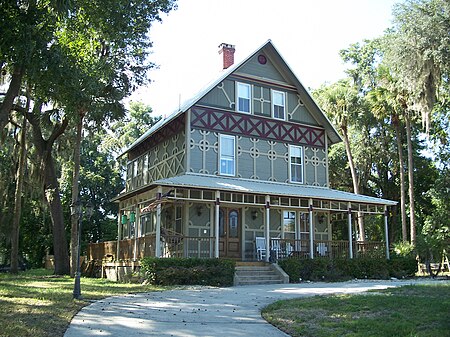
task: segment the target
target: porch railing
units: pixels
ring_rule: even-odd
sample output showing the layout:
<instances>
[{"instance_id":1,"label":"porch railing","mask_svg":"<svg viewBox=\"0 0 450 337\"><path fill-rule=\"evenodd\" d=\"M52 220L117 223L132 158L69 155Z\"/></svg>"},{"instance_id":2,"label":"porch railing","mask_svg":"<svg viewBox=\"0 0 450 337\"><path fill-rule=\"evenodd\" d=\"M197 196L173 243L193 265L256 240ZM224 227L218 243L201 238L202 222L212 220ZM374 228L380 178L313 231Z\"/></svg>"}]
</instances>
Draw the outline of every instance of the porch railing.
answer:
<instances>
[{"instance_id":1,"label":"porch railing","mask_svg":"<svg viewBox=\"0 0 450 337\"><path fill-rule=\"evenodd\" d=\"M147 256L155 256L156 239L155 235L149 235L133 239L126 239L119 241L119 254L117 259L117 241L112 241L96 243L90 243L88 247L87 254L89 260L137 260ZM170 236L161 237L161 257L188 257L209 258L214 256L214 238L206 237Z\"/></svg>"},{"instance_id":2,"label":"porch railing","mask_svg":"<svg viewBox=\"0 0 450 337\"><path fill-rule=\"evenodd\" d=\"M272 238L270 241L270 256L273 261L290 257L305 258L310 258L310 240L281 239L277 238ZM331 241L323 240L314 240L313 245L313 251L314 257L343 258L349 258L349 242L344 240L335 240ZM353 257L370 256L385 256L385 242L363 241L358 241L352 243L353 253Z\"/></svg>"},{"instance_id":3,"label":"porch railing","mask_svg":"<svg viewBox=\"0 0 450 337\"><path fill-rule=\"evenodd\" d=\"M155 256L156 239L154 234L134 239L127 239L119 241L119 251L117 251L117 241L112 241L89 244L87 254L89 260L138 260L147 256ZM195 237L176 235L171 236L165 235L161 240L161 257L186 257L209 258L214 257L215 245L215 238L209 237ZM270 260L275 261L289 257L306 258L310 258L310 244L309 240L300 240L272 238L270 241ZM327 241L325 240L315 240L313 243L313 251L314 257L342 258L349 258L349 242L342 240ZM369 241L363 242L353 242L353 257L368 256L374 256L385 257L385 243ZM242 252L242 256L244 256L248 259L257 259L256 250L256 246L252 251Z\"/></svg>"}]
</instances>

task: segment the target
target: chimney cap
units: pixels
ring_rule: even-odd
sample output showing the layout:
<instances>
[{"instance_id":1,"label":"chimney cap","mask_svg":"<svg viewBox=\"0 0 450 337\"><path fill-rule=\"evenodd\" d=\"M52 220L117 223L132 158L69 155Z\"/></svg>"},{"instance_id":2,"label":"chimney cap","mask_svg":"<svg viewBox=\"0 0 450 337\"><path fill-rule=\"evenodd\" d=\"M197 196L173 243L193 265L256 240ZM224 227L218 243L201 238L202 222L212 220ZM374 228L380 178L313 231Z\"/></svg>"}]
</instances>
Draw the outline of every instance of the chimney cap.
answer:
<instances>
[{"instance_id":1,"label":"chimney cap","mask_svg":"<svg viewBox=\"0 0 450 337\"><path fill-rule=\"evenodd\" d=\"M235 49L235 45L230 44L226 43L222 43L217 47L220 48L219 52L220 54L223 50L224 49Z\"/></svg>"}]
</instances>

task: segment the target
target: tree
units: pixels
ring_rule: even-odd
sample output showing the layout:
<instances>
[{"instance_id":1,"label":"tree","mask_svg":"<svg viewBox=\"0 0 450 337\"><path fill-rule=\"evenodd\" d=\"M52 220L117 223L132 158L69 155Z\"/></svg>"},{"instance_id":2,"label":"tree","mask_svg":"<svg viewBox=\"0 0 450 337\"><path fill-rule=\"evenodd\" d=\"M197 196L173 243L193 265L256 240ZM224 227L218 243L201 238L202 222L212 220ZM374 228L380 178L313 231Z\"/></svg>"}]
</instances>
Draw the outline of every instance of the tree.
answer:
<instances>
[{"instance_id":1,"label":"tree","mask_svg":"<svg viewBox=\"0 0 450 337\"><path fill-rule=\"evenodd\" d=\"M411 243L415 245L416 237L416 224L414 200L413 166L411 136L411 124L414 112L419 114L427 134L430 128L430 116L439 94L440 84L443 78L448 78L450 70L450 40L448 32L450 31L450 3L445 0L409 0L394 7L394 27L386 37L383 62L392 70L394 76L397 80L399 92L405 92L407 100L404 104L406 110L405 117L408 145L408 163L409 183Z\"/></svg>"},{"instance_id":2,"label":"tree","mask_svg":"<svg viewBox=\"0 0 450 337\"><path fill-rule=\"evenodd\" d=\"M353 119L356 119L359 112L360 104L360 100L356 88L350 84L350 81L342 80L327 87L323 86L313 93L320 105L327 113L333 122L338 127L342 134L352 178L353 186L353 190L355 194L359 194L359 184L350 143L348 129L349 131L349 125ZM361 241L365 241L365 231L363 218L358 213L358 221Z\"/></svg>"},{"instance_id":3,"label":"tree","mask_svg":"<svg viewBox=\"0 0 450 337\"><path fill-rule=\"evenodd\" d=\"M381 119L389 118L394 129L397 147L400 183L400 203L401 213L402 235L403 241L408 241L407 225L406 204L405 174L403 154L402 135L400 125L401 121L400 117L403 113L401 107L396 99L395 92L390 90L385 87L379 85L368 93L367 98L372 111L375 115L377 117ZM379 72L380 80L377 82L386 82L388 87L392 81L387 69L380 67Z\"/></svg>"}]
</instances>

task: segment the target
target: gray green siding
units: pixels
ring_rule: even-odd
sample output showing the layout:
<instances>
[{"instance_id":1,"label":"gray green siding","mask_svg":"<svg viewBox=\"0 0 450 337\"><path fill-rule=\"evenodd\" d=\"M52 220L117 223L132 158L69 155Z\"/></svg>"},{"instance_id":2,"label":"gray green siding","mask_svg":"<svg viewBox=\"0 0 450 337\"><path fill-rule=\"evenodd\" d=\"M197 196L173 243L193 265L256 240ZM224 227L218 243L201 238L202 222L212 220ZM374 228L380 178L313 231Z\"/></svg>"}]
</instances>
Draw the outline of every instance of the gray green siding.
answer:
<instances>
[{"instance_id":1,"label":"gray green siding","mask_svg":"<svg viewBox=\"0 0 450 337\"><path fill-rule=\"evenodd\" d=\"M289 182L289 170L288 145L284 143L237 136L236 142L237 146L237 176L242 178L266 181ZM191 162L190 172L208 174L214 175L218 174L218 133L194 129L191 132L190 150ZM326 158L324 149L312 147L304 147L304 163L305 185L323 186L327 186L326 171Z\"/></svg>"}]
</instances>

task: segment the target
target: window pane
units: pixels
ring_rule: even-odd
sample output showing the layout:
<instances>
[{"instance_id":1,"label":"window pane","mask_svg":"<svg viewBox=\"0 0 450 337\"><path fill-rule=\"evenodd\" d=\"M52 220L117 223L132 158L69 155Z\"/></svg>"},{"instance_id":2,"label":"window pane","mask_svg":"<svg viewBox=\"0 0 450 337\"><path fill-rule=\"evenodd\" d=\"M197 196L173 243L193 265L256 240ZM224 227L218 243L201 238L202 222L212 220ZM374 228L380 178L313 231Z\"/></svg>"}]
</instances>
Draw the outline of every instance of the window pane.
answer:
<instances>
[{"instance_id":1,"label":"window pane","mask_svg":"<svg viewBox=\"0 0 450 337\"><path fill-rule=\"evenodd\" d=\"M250 99L250 85L239 83L238 86L238 97L240 97Z\"/></svg>"}]
</instances>

